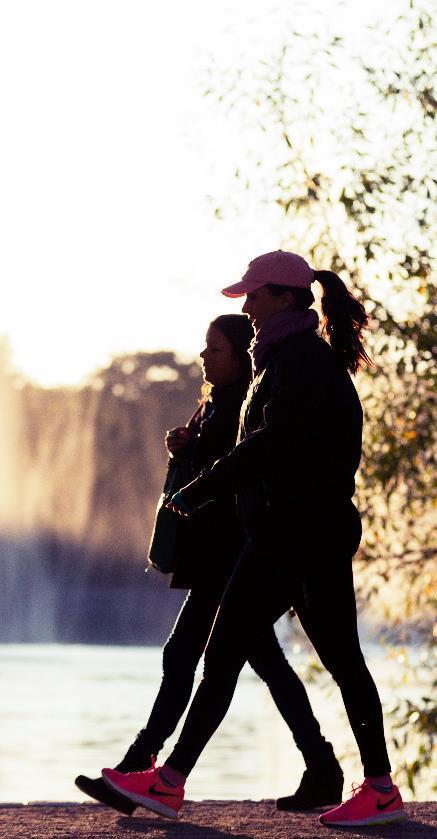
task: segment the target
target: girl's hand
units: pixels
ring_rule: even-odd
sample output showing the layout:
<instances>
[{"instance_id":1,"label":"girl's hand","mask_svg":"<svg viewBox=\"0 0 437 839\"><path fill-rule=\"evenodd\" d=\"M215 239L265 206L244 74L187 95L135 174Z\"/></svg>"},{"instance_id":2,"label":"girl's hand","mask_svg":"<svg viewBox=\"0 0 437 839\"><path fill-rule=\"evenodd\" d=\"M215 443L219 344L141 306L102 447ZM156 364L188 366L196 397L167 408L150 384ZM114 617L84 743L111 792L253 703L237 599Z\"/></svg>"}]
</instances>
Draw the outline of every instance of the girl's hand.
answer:
<instances>
[{"instance_id":1,"label":"girl's hand","mask_svg":"<svg viewBox=\"0 0 437 839\"><path fill-rule=\"evenodd\" d=\"M189 441L191 435L189 429L185 427L178 427L168 431L165 438L166 447L169 454L173 456L181 453L184 449Z\"/></svg>"}]
</instances>

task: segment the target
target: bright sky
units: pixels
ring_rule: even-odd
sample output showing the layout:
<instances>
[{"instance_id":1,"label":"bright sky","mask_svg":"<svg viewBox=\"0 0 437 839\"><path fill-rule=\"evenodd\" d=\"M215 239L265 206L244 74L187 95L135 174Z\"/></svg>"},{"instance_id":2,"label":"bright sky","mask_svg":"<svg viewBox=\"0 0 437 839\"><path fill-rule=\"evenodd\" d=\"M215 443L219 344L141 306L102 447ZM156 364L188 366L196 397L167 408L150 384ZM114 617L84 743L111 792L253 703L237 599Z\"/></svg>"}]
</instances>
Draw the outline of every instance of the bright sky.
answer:
<instances>
[{"instance_id":1,"label":"bright sky","mask_svg":"<svg viewBox=\"0 0 437 839\"><path fill-rule=\"evenodd\" d=\"M243 147L235 123L203 96L199 77L211 58L231 67L243 53L261 59L282 38L282 21L294 14L293 26L304 28L317 0L243 0L231 5L209 0L168 0L164 4L133 0L3 0L0 15L0 105L3 125L0 140L0 197L2 304L0 314L0 333L9 336L18 368L44 385L75 384L113 354L138 350L173 349L185 356L195 356L201 348L207 322L219 312L239 310L239 303L226 300L217 293L221 286L237 280L250 258L280 245L279 219L274 210L248 207L241 217L225 223L214 218L211 201L229 180ZM322 23L359 42L363 20L371 19L381 4L375 0L325 0Z\"/></svg>"}]
</instances>

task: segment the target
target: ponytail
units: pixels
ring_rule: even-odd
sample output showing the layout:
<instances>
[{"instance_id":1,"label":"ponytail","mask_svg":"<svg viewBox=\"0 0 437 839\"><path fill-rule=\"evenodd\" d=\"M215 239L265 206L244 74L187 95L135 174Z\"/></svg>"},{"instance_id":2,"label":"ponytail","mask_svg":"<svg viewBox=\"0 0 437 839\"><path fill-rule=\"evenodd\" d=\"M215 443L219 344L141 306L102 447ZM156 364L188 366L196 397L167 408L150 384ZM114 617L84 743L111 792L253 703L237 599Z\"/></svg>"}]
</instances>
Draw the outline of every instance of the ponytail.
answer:
<instances>
[{"instance_id":1,"label":"ponytail","mask_svg":"<svg viewBox=\"0 0 437 839\"><path fill-rule=\"evenodd\" d=\"M363 305L349 291L341 279L332 271L314 271L315 279L322 284L323 290L321 305L323 316L323 325L322 334L326 335L334 351L344 364L345 368L354 374L365 364L374 365L363 347L362 334L368 323L368 318Z\"/></svg>"}]
</instances>

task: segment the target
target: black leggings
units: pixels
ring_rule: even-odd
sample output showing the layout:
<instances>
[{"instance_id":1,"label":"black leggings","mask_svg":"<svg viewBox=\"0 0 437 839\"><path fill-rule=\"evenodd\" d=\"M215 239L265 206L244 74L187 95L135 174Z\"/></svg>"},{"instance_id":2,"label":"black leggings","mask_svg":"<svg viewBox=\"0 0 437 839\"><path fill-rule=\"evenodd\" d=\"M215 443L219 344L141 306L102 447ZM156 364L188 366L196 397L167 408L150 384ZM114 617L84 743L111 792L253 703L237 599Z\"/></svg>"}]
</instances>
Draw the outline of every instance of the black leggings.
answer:
<instances>
[{"instance_id":1,"label":"black leggings","mask_svg":"<svg viewBox=\"0 0 437 839\"><path fill-rule=\"evenodd\" d=\"M161 685L150 716L142 735L142 740L148 752L156 756L166 740L174 731L190 700L196 668L206 646L220 602L222 590L201 590L194 588L186 598L172 632L164 648L163 657L163 676ZM305 688L289 664L278 642L272 625L267 625L248 656L251 667L268 686L277 707L290 729L307 765L316 764L327 756L329 747L321 734L319 725L313 714ZM227 663L224 659L223 664L226 669Z\"/></svg>"},{"instance_id":2,"label":"black leggings","mask_svg":"<svg viewBox=\"0 0 437 839\"><path fill-rule=\"evenodd\" d=\"M358 637L351 557L358 547L361 531L358 514L352 504L344 515L343 523L329 518L312 529L300 528L301 539L296 531L293 536L298 554L285 560L283 544L274 558L247 545L225 592L205 654L204 676L193 700L178 742L167 761L171 766L188 775L208 741L223 719L231 702L239 674L246 660L251 660L261 638L272 631L273 623L293 605L307 634L322 662L339 686L350 723L358 745L366 776L379 776L391 771L386 749L381 706L376 687L363 658ZM289 572L293 559L299 562L299 574ZM314 552L323 548L323 564ZM296 715L294 734L302 721Z\"/></svg>"}]
</instances>

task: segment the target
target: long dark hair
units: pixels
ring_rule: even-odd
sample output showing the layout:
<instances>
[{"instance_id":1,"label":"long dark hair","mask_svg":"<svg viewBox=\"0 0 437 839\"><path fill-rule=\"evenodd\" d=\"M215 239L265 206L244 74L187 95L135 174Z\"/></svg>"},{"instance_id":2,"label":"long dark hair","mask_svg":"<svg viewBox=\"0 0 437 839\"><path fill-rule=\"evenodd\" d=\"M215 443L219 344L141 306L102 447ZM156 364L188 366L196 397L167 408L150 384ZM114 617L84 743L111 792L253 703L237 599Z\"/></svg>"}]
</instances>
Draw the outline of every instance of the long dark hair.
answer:
<instances>
[{"instance_id":1,"label":"long dark hair","mask_svg":"<svg viewBox=\"0 0 437 839\"><path fill-rule=\"evenodd\" d=\"M347 288L341 279L334 272L322 270L314 272L316 280L321 283L323 290L321 305L323 316L323 333L326 334L333 349L343 362L345 366L352 374L356 374L359 368L367 364L372 366L373 362L365 351L362 338L362 334L368 323L368 317L363 305Z\"/></svg>"},{"instance_id":2,"label":"long dark hair","mask_svg":"<svg viewBox=\"0 0 437 839\"><path fill-rule=\"evenodd\" d=\"M362 334L368 324L368 317L364 307L348 289L341 279L333 271L314 271L315 279L322 285L323 291L321 305L323 317L322 334L326 336L334 351L349 372L356 374L359 368L367 364L373 367L373 363L364 348ZM267 287L273 295L278 296L291 290L297 309L304 310L310 307L314 301L314 295L310 289L272 284L268 284Z\"/></svg>"}]
</instances>

